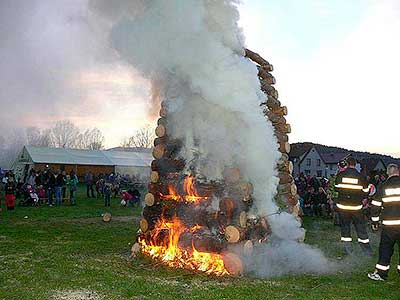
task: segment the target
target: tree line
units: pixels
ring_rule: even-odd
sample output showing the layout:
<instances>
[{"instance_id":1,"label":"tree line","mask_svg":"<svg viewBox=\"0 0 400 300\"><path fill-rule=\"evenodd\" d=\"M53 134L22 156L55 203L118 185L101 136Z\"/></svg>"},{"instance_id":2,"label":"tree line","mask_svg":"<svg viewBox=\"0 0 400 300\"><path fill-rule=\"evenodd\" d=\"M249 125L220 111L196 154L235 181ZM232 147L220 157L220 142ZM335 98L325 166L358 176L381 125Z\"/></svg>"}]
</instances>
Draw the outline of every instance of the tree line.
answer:
<instances>
[{"instance_id":1,"label":"tree line","mask_svg":"<svg viewBox=\"0 0 400 300\"><path fill-rule=\"evenodd\" d=\"M102 150L105 146L105 138L102 132L97 127L91 128L81 129L72 122L68 120L62 120L56 122L52 127L44 129L37 127L29 127L22 129L15 129L2 137L0 134L0 167L9 167L18 155L24 145L39 147L66 148L94 150ZM154 138L154 131L150 126L146 126L136 131L132 136L125 138L121 141L120 146L124 148L131 147L151 148Z\"/></svg>"}]
</instances>

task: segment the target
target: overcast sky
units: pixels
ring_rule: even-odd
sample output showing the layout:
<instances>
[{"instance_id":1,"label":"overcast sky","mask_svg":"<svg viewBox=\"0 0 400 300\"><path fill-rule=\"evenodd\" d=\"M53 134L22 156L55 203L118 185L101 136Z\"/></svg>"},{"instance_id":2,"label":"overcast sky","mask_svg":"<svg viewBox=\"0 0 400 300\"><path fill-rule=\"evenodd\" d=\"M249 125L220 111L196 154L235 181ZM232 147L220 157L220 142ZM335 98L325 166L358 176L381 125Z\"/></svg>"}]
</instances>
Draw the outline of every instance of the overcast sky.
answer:
<instances>
[{"instance_id":1,"label":"overcast sky","mask_svg":"<svg viewBox=\"0 0 400 300\"><path fill-rule=\"evenodd\" d=\"M399 118L400 114L398 74L400 67L400 1L394 0L245 0L240 8L242 25L250 48L260 53L274 65L280 99L289 109L288 119L292 126L291 141L310 141L360 150L392 154L400 157ZM149 102L149 85L134 70L121 61L110 47L103 26L88 13L88 0L0 0L0 108L1 128L11 127L15 125L48 127L57 119L69 119L82 127L96 126L104 132L108 146L115 146L136 129L154 121L148 116Z\"/></svg>"}]
</instances>

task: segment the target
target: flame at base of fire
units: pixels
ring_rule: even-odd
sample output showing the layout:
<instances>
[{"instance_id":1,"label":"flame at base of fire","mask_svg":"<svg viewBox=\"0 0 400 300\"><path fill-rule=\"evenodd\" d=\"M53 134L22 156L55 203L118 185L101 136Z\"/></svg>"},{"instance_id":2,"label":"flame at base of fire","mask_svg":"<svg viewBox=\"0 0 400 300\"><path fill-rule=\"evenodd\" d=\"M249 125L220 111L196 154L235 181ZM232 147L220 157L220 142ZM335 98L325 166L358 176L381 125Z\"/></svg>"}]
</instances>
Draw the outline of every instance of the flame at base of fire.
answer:
<instances>
[{"instance_id":1,"label":"flame at base of fire","mask_svg":"<svg viewBox=\"0 0 400 300\"><path fill-rule=\"evenodd\" d=\"M151 240L147 241L141 237L139 240L143 254L149 256L153 259L159 260L170 267L179 268L183 268L196 271L200 271L217 276L229 275L229 273L224 266L223 255L215 253L198 252L192 245L192 249L188 250L182 249L178 245L181 234L187 230L179 220L176 219L171 222L159 221L151 236ZM168 230L168 235L161 244L157 242L157 237L161 232L163 230Z\"/></svg>"}]
</instances>

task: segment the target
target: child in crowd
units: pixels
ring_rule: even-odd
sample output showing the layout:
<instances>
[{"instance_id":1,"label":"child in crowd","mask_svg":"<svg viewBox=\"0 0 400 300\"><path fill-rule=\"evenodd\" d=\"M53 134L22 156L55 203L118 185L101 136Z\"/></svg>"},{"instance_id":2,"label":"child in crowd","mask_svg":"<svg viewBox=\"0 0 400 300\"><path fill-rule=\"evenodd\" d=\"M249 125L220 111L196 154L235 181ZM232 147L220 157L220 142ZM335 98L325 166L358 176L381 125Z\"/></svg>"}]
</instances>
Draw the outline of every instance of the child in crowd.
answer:
<instances>
[{"instance_id":1,"label":"child in crowd","mask_svg":"<svg viewBox=\"0 0 400 300\"><path fill-rule=\"evenodd\" d=\"M112 189L112 185L111 183L107 183L104 185L103 194L104 192L105 205L106 207L110 207L111 205L111 199Z\"/></svg>"},{"instance_id":2,"label":"child in crowd","mask_svg":"<svg viewBox=\"0 0 400 300\"><path fill-rule=\"evenodd\" d=\"M44 201L46 197L46 192L44 188L43 189L43 185L39 185L38 188L37 192L39 199L39 203L44 203Z\"/></svg>"}]
</instances>

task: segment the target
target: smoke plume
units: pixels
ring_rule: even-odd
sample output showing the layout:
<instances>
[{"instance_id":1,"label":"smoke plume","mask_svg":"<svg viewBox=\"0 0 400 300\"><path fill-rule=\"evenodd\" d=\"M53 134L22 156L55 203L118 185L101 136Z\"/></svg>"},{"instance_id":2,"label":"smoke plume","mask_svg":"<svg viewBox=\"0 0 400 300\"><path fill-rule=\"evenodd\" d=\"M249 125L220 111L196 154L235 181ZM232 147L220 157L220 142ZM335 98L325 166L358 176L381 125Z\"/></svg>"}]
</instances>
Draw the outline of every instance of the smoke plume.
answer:
<instances>
[{"instance_id":1,"label":"smoke plume","mask_svg":"<svg viewBox=\"0 0 400 300\"><path fill-rule=\"evenodd\" d=\"M262 216L268 216L277 212L278 208L273 199L275 195L278 182L275 167L280 156L272 125L263 115L259 105L266 97L260 90L256 66L243 57L244 39L241 29L237 26L239 17L237 7L238 1L192 0L139 0L126 2L126 9L121 9L123 1L119 1L119 9L110 9L114 2L106 1L92 1L92 7L112 23L110 39L113 46L125 60L132 64L142 75L152 81L156 99L164 101L172 113L168 129L172 136L179 138L185 143L182 154L186 160L192 162L197 174L201 174L210 179L222 179L225 166L239 167L243 175L253 183L256 209L255 213ZM321 253L297 242L303 239L305 234L298 221L291 214L283 213L268 218L276 241L253 258L254 263L267 257L269 261L274 260L275 268L271 268L271 263L261 264L254 264L258 269L257 274L264 276L271 272L276 275L292 272L291 260L286 258L303 254L315 262L302 272L318 271L323 269L324 259Z\"/></svg>"}]
</instances>

